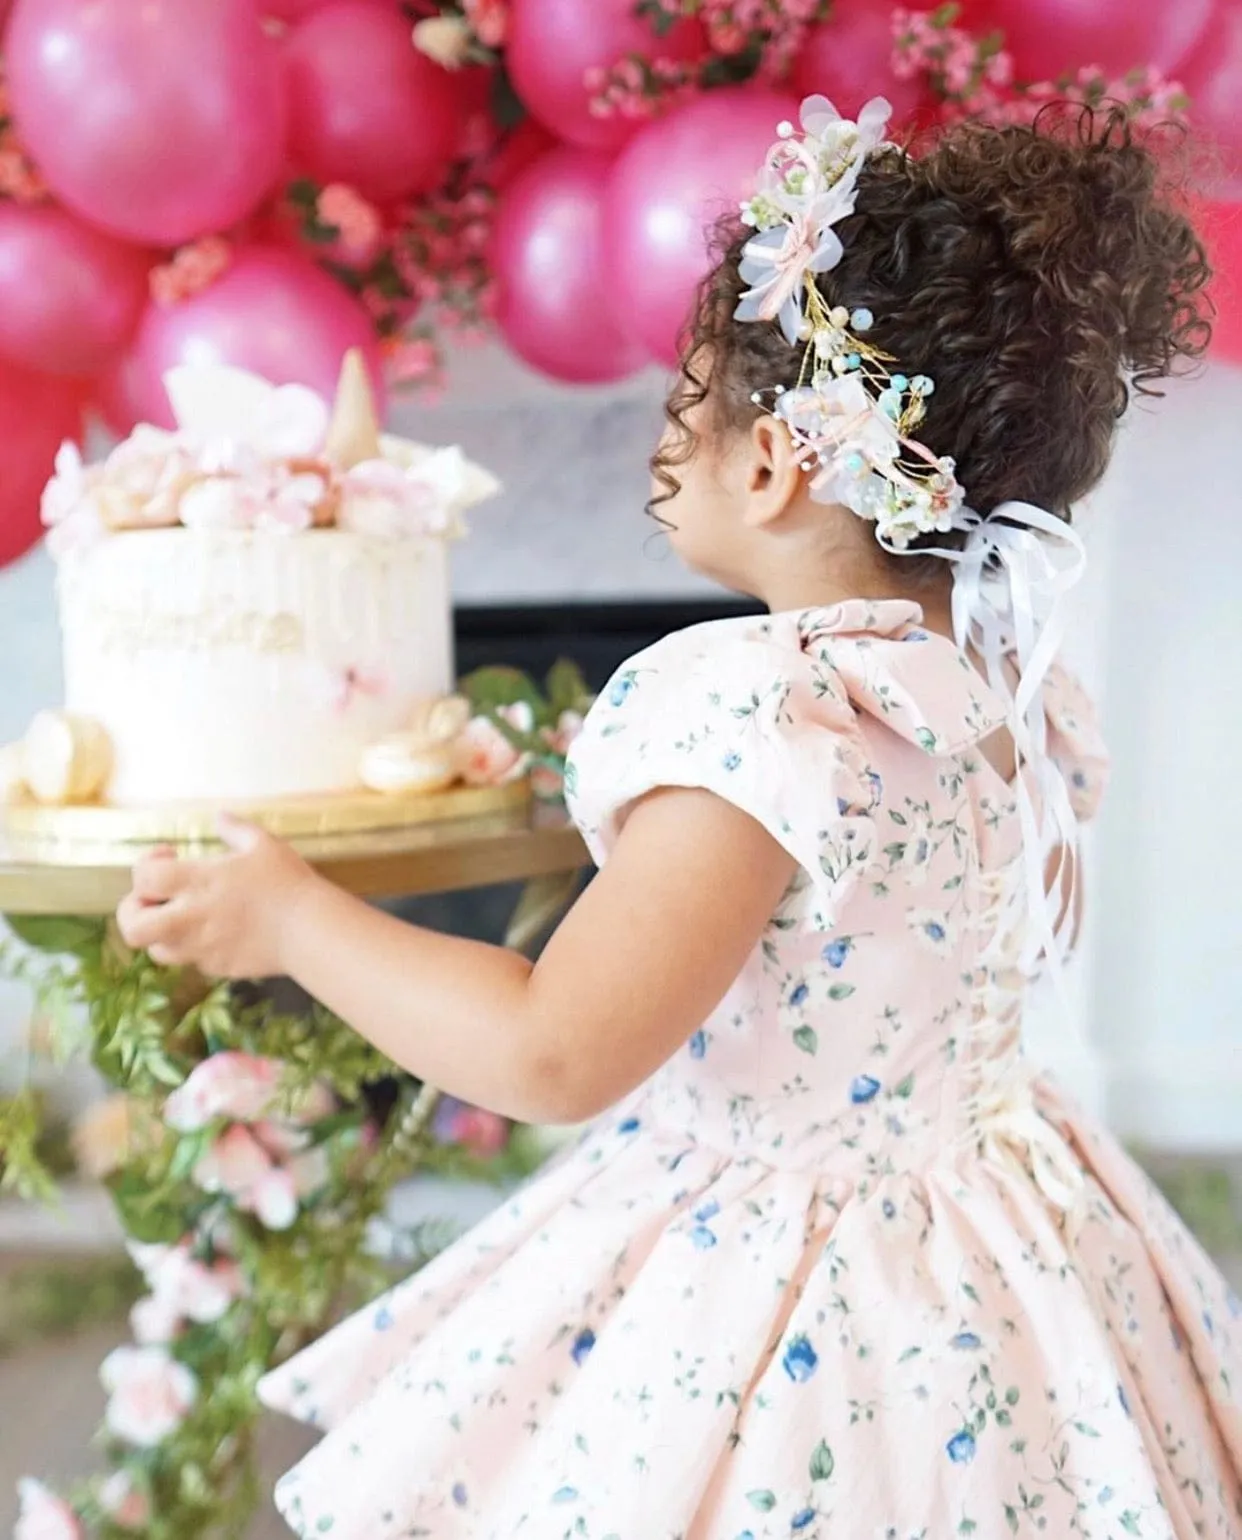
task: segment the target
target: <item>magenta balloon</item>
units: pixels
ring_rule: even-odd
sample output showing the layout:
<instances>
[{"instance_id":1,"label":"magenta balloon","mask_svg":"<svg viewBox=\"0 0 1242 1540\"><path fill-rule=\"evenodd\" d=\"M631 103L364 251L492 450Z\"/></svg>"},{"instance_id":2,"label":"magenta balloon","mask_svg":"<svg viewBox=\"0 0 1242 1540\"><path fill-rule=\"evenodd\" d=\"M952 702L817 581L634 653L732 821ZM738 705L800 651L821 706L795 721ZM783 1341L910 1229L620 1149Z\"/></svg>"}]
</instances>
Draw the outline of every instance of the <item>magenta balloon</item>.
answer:
<instances>
[{"instance_id":1,"label":"magenta balloon","mask_svg":"<svg viewBox=\"0 0 1242 1540\"><path fill-rule=\"evenodd\" d=\"M894 108L892 122L896 128L911 118L923 100L924 91L921 79L899 80L892 71L893 38L892 7L888 0L835 0L829 22L811 29L794 64L789 85L801 96L824 94L844 115L852 118L868 99L879 94L887 98Z\"/></svg>"},{"instance_id":2,"label":"magenta balloon","mask_svg":"<svg viewBox=\"0 0 1242 1540\"><path fill-rule=\"evenodd\" d=\"M571 147L557 147L520 172L505 189L497 207L491 252L499 290L498 326L509 345L524 360L553 378L576 383L593 383L619 379L636 371L645 361L644 349L623 331L607 313L602 244L602 199L610 167L608 157Z\"/></svg>"},{"instance_id":3,"label":"magenta balloon","mask_svg":"<svg viewBox=\"0 0 1242 1540\"><path fill-rule=\"evenodd\" d=\"M97 373L122 351L135 330L148 290L148 255L86 225L60 208L0 202L0 354L16 362L54 374L85 376Z\"/></svg>"},{"instance_id":4,"label":"magenta balloon","mask_svg":"<svg viewBox=\"0 0 1242 1540\"><path fill-rule=\"evenodd\" d=\"M680 21L662 37L639 12L634 0L513 0L506 65L514 86L529 111L565 142L593 149L615 149L634 135L636 119L616 115L605 118L592 116L586 76L592 68L610 68L632 53L680 62L705 54L707 37L698 21Z\"/></svg>"},{"instance_id":5,"label":"magenta balloon","mask_svg":"<svg viewBox=\"0 0 1242 1540\"><path fill-rule=\"evenodd\" d=\"M1154 65L1166 73L1174 70L1202 35L1213 9L1213 0L991 0L991 18L1003 30L1021 80L1053 80L1063 74L1091 64L1118 75L1138 67Z\"/></svg>"},{"instance_id":6,"label":"magenta balloon","mask_svg":"<svg viewBox=\"0 0 1242 1540\"><path fill-rule=\"evenodd\" d=\"M347 183L367 197L382 202L432 188L439 180L457 144L461 125L461 110L450 74L412 46L408 21L369 0L344 0L318 9L292 31L285 43L290 112L289 150L292 163L318 181Z\"/></svg>"},{"instance_id":7,"label":"magenta balloon","mask_svg":"<svg viewBox=\"0 0 1242 1540\"><path fill-rule=\"evenodd\" d=\"M17 559L41 537L40 502L42 489L51 475L56 452L65 438L80 440L82 427L82 392L80 383L35 373L7 363L0 363L0 568Z\"/></svg>"},{"instance_id":8,"label":"magenta balloon","mask_svg":"<svg viewBox=\"0 0 1242 1540\"><path fill-rule=\"evenodd\" d=\"M1190 120L1196 136L1208 146L1203 181L1216 197L1242 199L1242 5L1222 5L1214 16L1200 44L1177 73L1190 98Z\"/></svg>"},{"instance_id":9,"label":"magenta balloon","mask_svg":"<svg viewBox=\"0 0 1242 1540\"><path fill-rule=\"evenodd\" d=\"M169 427L173 420L161 376L174 365L201 362L230 364L250 370L276 383L302 383L332 398L344 354L353 347L364 349L377 390L382 388L382 372L373 327L365 310L341 285L304 256L284 250L254 247L239 252L227 272L201 293L171 306L148 305L130 353L110 379L104 406L110 418L142 420Z\"/></svg>"},{"instance_id":10,"label":"magenta balloon","mask_svg":"<svg viewBox=\"0 0 1242 1540\"><path fill-rule=\"evenodd\" d=\"M233 224L249 213L271 189L282 165L284 106L278 51L262 31L253 0L18 0L7 31L7 78L19 132L53 191L74 211L110 232L142 243L174 245Z\"/></svg>"},{"instance_id":11,"label":"magenta balloon","mask_svg":"<svg viewBox=\"0 0 1242 1540\"><path fill-rule=\"evenodd\" d=\"M710 268L708 238L712 226L751 192L758 171L782 120L797 120L797 104L786 98L758 90L725 89L712 92L648 127L622 152L614 168L605 202L605 239L611 274L610 287L628 324L656 358L669 364L676 361L678 335L689 318L697 286Z\"/></svg>"}]
</instances>

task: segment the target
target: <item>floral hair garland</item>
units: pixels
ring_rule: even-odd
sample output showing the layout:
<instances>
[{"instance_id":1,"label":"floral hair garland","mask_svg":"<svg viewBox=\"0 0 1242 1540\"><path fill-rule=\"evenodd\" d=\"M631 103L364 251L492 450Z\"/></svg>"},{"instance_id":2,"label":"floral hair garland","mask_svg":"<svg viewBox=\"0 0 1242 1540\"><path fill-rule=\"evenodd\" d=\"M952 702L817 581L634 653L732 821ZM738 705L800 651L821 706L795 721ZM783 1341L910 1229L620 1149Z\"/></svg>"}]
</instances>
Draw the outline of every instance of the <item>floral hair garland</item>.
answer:
<instances>
[{"instance_id":1,"label":"floral hair garland","mask_svg":"<svg viewBox=\"0 0 1242 1540\"><path fill-rule=\"evenodd\" d=\"M815 472L809 488L816 501L841 504L877 525L877 539L892 550L905 550L918 535L954 529L965 499L950 456L937 457L912 435L923 419L935 382L923 373L910 378L895 369L896 360L864 339L874 320L866 308L829 307L814 279L838 265L844 250L834 226L854 212L858 178L869 154L881 147L891 105L879 96L866 103L856 123L843 118L826 98L816 95L802 103L800 134L786 122L766 158L755 196L741 208L744 222L759 231L745 246L739 272L749 287L734 312L739 321L777 322L791 346L806 345L796 387L755 392L756 404L771 394L773 414L785 422L807 470Z\"/></svg>"}]
</instances>

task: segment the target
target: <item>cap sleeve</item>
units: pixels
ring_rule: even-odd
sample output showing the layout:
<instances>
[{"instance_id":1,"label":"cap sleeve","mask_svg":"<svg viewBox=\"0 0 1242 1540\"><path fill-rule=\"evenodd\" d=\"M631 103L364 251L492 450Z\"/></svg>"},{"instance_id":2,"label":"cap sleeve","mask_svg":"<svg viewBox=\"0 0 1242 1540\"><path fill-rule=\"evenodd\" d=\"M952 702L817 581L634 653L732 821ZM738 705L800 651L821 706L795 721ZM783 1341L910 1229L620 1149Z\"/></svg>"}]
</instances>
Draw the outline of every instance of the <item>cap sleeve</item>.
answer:
<instances>
[{"instance_id":1,"label":"cap sleeve","mask_svg":"<svg viewBox=\"0 0 1242 1540\"><path fill-rule=\"evenodd\" d=\"M710 625L671 636L619 669L596 703L573 750L567 782L570 807L598 864L606 859L633 804L655 788L704 788L745 812L763 826L807 874L819 922L826 925L843 888L870 858L875 836L870 816L877 779L870 773L853 709L833 671L817 668L800 649L760 635L735 633L721 640Z\"/></svg>"},{"instance_id":2,"label":"cap sleeve","mask_svg":"<svg viewBox=\"0 0 1242 1540\"><path fill-rule=\"evenodd\" d=\"M1049 750L1065 779L1075 815L1084 823L1094 817L1102 800L1108 779L1109 757L1101 732L1096 707L1079 679L1059 662L1051 667L1044 683L1045 708L1049 726Z\"/></svg>"}]
</instances>

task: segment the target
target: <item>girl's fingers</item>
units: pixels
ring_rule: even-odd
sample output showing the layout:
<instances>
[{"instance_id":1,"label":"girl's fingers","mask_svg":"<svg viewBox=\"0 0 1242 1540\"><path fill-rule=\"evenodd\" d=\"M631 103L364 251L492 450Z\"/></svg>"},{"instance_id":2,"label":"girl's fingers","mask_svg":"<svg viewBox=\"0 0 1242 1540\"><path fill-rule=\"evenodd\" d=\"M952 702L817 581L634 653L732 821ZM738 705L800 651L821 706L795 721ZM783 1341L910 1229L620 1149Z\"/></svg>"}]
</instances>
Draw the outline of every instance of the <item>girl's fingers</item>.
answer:
<instances>
[{"instance_id":1,"label":"girl's fingers","mask_svg":"<svg viewBox=\"0 0 1242 1540\"><path fill-rule=\"evenodd\" d=\"M192 882L195 868L190 864L180 862L161 852L146 857L134 867L132 877L134 894L148 903L158 903L168 901Z\"/></svg>"},{"instance_id":2,"label":"girl's fingers","mask_svg":"<svg viewBox=\"0 0 1242 1540\"><path fill-rule=\"evenodd\" d=\"M184 921L184 916L173 903L153 904L132 891L118 906L117 921L121 934L127 945L136 950L151 951L153 947L168 944L178 938Z\"/></svg>"}]
</instances>

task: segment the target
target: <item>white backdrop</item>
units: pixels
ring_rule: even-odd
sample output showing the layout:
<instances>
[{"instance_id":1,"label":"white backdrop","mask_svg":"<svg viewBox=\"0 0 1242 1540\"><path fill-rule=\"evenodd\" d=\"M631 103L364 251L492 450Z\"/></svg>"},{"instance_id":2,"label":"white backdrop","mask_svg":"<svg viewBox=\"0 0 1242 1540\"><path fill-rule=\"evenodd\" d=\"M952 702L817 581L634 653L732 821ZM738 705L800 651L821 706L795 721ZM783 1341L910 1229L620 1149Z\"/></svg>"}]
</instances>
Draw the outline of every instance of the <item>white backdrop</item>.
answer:
<instances>
[{"instance_id":1,"label":"white backdrop","mask_svg":"<svg viewBox=\"0 0 1242 1540\"><path fill-rule=\"evenodd\" d=\"M1242 820L1234 803L1242 746L1242 698L1234 665L1242 655L1242 496L1235 464L1242 407L1242 373L1218 367L1130 417L1112 472L1084 522L1093 566L1077 612L1072 655L1100 696L1117 764L1112 792L1094 841L1091 921L1072 989L1073 1013L1041 1011L1033 1025L1033 1048L1128 1135L1195 1149L1242 1146L1242 1061L1237 1052L1235 1001L1242 997ZM431 411L400 407L396 430L435 442L459 442L505 481L504 499L477 511L472 539L457 554L456 592L467 603L690 594L704 588L680 571L640 512L646 489L645 459L659 424L659 381L645 379L602 392L563 392L489 352L466 355L444 404ZM37 553L0 575L0 743L18 734L36 707L59 699L59 663L49 562ZM25 1008L15 993L0 991L0 1063Z\"/></svg>"}]
</instances>

